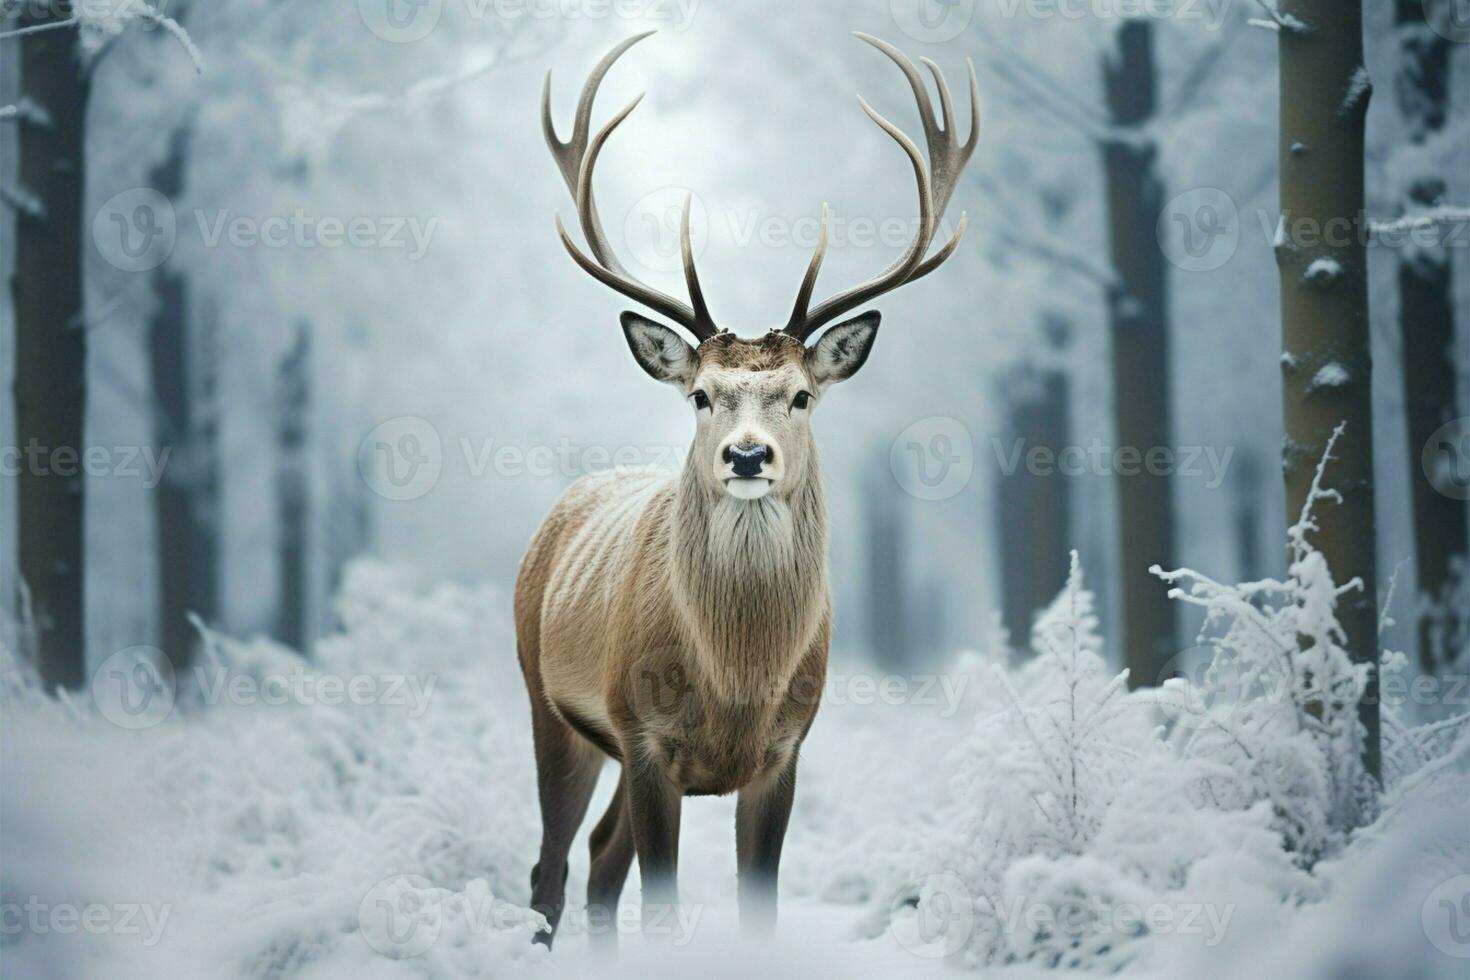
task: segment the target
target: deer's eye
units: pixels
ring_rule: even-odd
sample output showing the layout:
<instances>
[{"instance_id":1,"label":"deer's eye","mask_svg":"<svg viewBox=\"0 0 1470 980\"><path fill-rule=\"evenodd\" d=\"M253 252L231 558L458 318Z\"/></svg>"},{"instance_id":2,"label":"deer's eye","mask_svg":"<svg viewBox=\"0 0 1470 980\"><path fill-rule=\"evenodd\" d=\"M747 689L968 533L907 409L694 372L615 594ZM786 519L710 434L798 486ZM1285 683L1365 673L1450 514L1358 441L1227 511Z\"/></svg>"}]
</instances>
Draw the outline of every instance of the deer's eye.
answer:
<instances>
[{"instance_id":1,"label":"deer's eye","mask_svg":"<svg viewBox=\"0 0 1470 980\"><path fill-rule=\"evenodd\" d=\"M691 396L697 411L711 410L711 404L706 392L701 389L693 392Z\"/></svg>"},{"instance_id":2,"label":"deer's eye","mask_svg":"<svg viewBox=\"0 0 1470 980\"><path fill-rule=\"evenodd\" d=\"M792 403L792 410L806 410L809 406L811 394L804 390L798 392L795 396Z\"/></svg>"}]
</instances>

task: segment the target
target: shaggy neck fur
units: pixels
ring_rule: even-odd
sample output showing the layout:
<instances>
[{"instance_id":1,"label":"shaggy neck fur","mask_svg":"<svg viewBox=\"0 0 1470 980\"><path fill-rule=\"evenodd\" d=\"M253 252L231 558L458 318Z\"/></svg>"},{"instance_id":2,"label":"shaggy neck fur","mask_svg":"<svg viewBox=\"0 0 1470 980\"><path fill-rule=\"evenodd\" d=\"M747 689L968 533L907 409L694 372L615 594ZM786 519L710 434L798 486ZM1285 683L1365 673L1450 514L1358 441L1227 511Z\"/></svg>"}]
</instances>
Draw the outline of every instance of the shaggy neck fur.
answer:
<instances>
[{"instance_id":1,"label":"shaggy neck fur","mask_svg":"<svg viewBox=\"0 0 1470 980\"><path fill-rule=\"evenodd\" d=\"M718 697L730 701L764 701L782 695L828 609L827 567L827 514L814 450L808 470L788 493L743 502L700 482L691 463L684 470L676 493L671 545L672 587L676 605L693 645L700 671Z\"/></svg>"}]
</instances>

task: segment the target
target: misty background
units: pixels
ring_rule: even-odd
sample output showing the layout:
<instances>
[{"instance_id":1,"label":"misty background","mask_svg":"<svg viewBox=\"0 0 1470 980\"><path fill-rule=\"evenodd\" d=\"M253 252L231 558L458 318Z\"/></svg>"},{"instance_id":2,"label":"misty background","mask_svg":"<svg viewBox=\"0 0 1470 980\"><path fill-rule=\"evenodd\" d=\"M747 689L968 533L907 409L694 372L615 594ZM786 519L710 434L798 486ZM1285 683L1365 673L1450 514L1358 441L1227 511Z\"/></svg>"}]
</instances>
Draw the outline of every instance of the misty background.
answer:
<instances>
[{"instance_id":1,"label":"misty background","mask_svg":"<svg viewBox=\"0 0 1470 980\"><path fill-rule=\"evenodd\" d=\"M1066 547L1077 547L1099 594L1104 632L1117 639L1120 601L1115 485L1109 473L1034 477L1005 501L1006 463L1020 434L1052 431L1051 448L1117 446L1112 389L1108 365L1108 222L1100 145L1108 141L1101 77L1123 20L1027 3L952 3L924 22L907 3L635 2L605 10L447 0L425 6L408 29L382 18L382 4L221 1L172 9L198 45L205 72L167 31L131 28L95 65L89 119L87 319L90 383L86 443L113 453L172 448L166 469L213 471L214 601L200 613L227 632L308 641L332 628L331 598L346 560L370 554L436 578L511 584L522 549L554 500L577 474L615 462L677 462L692 436L692 413L634 365L615 319L626 303L577 269L556 239L552 215L575 213L539 131L541 80L553 68L552 111L564 134L584 75L617 39L658 28L608 74L593 117L597 126L640 91L649 94L602 154L596 191L613 246L637 276L679 296L676 207L690 189L701 278L715 319L747 336L785 322L826 201L837 223L817 292L825 295L873 274L903 249L916 204L904 155L858 109L856 92L912 135L919 132L912 98L895 66L849 33L867 31L942 65L962 107L965 58L974 59L983 100L980 146L950 206L946 227L968 212L967 238L944 270L875 304L886 315L872 360L814 414L830 501L838 655L920 664L991 635L1010 586L1032 608L1063 586ZM1276 223L1276 38L1245 25L1255 7L1221 1L1153 19L1158 112L1147 124L1166 200L1182 215L1133 247L1166 255L1172 447L1198 455L1171 479L1177 563L1234 582L1283 572L1279 292L1271 245ZM144 471L88 478L87 659L161 640L156 498ZM1383 578L1402 561L1400 596L1416 591L1408 490L1419 453L1403 426L1394 248L1372 247L1378 536ZM1369 213L1396 217L1411 160L1393 98L1374 97L1368 116ZM159 439L156 325L171 316L184 344L175 377L195 405L187 438ZM1394 76L1391 3L1368 10L1368 71L1385 82ZM1066 534L1016 518L1024 501L1060 480ZM1470 269L1462 246L1452 249L1462 407ZM384 475L394 452L429 466L406 491ZM0 302L0 372L16 373L10 304ZM1450 105L1464 107L1465 45L1450 45ZM16 594L15 544L0 534L0 593ZM0 41L0 105L15 101L16 62ZM324 245L322 220L363 228L359 244ZM1448 166L1446 200L1470 200L1470 168ZM15 526L15 481L0 479L0 527ZM1050 429L1023 412L1050 383L1052 416ZM1055 571L1014 566L1033 539ZM14 141L0 140L0 186L15 177ZM1384 637L1388 648L1414 648L1408 616ZM0 269L11 266L10 214L0 225ZM1467 159L1463 127L1435 151ZM123 246L147 235L154 252L135 260ZM13 404L0 399L0 432L14 431ZM141 201L162 225L131 225ZM1202 259L1189 236L1210 235Z\"/></svg>"}]
</instances>

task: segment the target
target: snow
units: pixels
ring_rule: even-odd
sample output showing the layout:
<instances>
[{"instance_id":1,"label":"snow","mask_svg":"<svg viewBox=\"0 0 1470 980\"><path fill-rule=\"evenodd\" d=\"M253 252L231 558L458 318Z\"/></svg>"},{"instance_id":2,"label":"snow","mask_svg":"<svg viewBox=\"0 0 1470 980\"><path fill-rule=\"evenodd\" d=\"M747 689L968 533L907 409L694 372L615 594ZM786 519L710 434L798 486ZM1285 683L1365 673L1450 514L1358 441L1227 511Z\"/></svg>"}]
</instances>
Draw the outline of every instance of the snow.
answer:
<instances>
[{"instance_id":1,"label":"snow","mask_svg":"<svg viewBox=\"0 0 1470 980\"><path fill-rule=\"evenodd\" d=\"M1321 286L1331 285L1342 277L1343 271L1341 264L1334 259L1327 257L1320 257L1313 260L1308 266L1303 275L1303 281L1310 285Z\"/></svg>"},{"instance_id":2,"label":"snow","mask_svg":"<svg viewBox=\"0 0 1470 980\"><path fill-rule=\"evenodd\" d=\"M1329 362L1321 367L1314 376L1310 387L1311 389L1336 388L1348 384L1351 379L1349 371L1342 365L1336 362Z\"/></svg>"},{"instance_id":3,"label":"snow","mask_svg":"<svg viewBox=\"0 0 1470 980\"><path fill-rule=\"evenodd\" d=\"M624 955L612 965L594 955L575 907L586 881L585 846L573 850L568 923L552 954L528 942L541 919L523 906L539 833L528 726L505 595L497 589L427 584L380 564L354 564L336 606L341 628L304 660L282 646L206 633L208 657L170 684L138 659L103 664L92 690L55 701L40 694L19 662L4 652L3 848L7 972L24 976L433 977L942 975L943 965L1115 972L1138 976L1383 975L1462 976L1461 947L1435 924L1439 900L1457 901L1470 869L1470 829L1463 818L1470 739L1463 716L1412 729L1385 707L1385 794L1372 793L1359 766L1355 704L1366 673L1348 660L1332 610L1343 593L1310 543L1311 509L1293 529L1288 577L1227 587L1193 571L1161 572L1176 598L1205 608L1201 664L1178 659L1162 687L1132 693L1106 666L1095 603L1075 554L1066 588L1035 623L1030 658L1015 664L999 633L989 650L962 654L937 678L910 677L903 697L875 697L870 672L835 664L804 760L782 871L783 927L773 942L742 941L734 908L733 799L687 801L681 847L682 919L668 936L638 934L636 869L617 920ZM82 909L97 928L83 931L57 912ZM605 806L613 788L605 777L590 812ZM161 686L172 696L151 709L145 693Z\"/></svg>"},{"instance_id":4,"label":"snow","mask_svg":"<svg viewBox=\"0 0 1470 980\"><path fill-rule=\"evenodd\" d=\"M33 219L40 220L45 220L47 213L45 206L39 197L29 190L23 187L10 187L0 186L0 202Z\"/></svg>"},{"instance_id":5,"label":"snow","mask_svg":"<svg viewBox=\"0 0 1470 980\"><path fill-rule=\"evenodd\" d=\"M1340 117L1345 116L1357 109L1370 95L1372 88L1371 78L1365 66L1359 65L1354 71L1349 80L1348 85L1338 111Z\"/></svg>"},{"instance_id":6,"label":"snow","mask_svg":"<svg viewBox=\"0 0 1470 980\"><path fill-rule=\"evenodd\" d=\"M1396 219L1371 222L1370 227L1374 236L1381 239L1404 233L1437 228L1441 226L1470 223L1470 207L1442 204L1437 206L1414 211Z\"/></svg>"}]
</instances>

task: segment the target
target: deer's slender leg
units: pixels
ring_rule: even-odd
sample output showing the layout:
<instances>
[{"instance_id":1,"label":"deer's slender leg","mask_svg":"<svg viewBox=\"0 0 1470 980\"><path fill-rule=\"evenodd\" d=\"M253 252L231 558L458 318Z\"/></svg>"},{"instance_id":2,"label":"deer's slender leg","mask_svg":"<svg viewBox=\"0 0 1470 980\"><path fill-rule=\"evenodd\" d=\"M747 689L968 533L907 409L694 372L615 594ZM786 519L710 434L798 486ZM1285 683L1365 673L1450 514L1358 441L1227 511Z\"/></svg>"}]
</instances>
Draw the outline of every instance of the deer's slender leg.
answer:
<instances>
[{"instance_id":1,"label":"deer's slender leg","mask_svg":"<svg viewBox=\"0 0 1470 980\"><path fill-rule=\"evenodd\" d=\"M642 888L643 931L648 935L671 933L678 921L676 911L678 896L676 878L682 795L658 766L624 752L624 774L632 836L640 868Z\"/></svg>"},{"instance_id":2,"label":"deer's slender leg","mask_svg":"<svg viewBox=\"0 0 1470 980\"><path fill-rule=\"evenodd\" d=\"M538 699L533 698L533 733L543 834L539 859L531 873L531 907L545 916L554 932L537 934L534 940L550 946L564 908L569 849L585 814L606 756L580 736Z\"/></svg>"},{"instance_id":3,"label":"deer's slender leg","mask_svg":"<svg viewBox=\"0 0 1470 980\"><path fill-rule=\"evenodd\" d=\"M605 813L590 836L591 863L587 891L588 915L590 934L594 943L615 942L617 935L616 927L618 902L635 854L631 821L628 812L626 782L620 779L617 790Z\"/></svg>"},{"instance_id":4,"label":"deer's slender leg","mask_svg":"<svg viewBox=\"0 0 1470 980\"><path fill-rule=\"evenodd\" d=\"M785 766L742 788L738 796L736 823L739 908L743 930L766 934L774 929L776 918L778 865L794 798L797 760L794 752Z\"/></svg>"}]
</instances>

